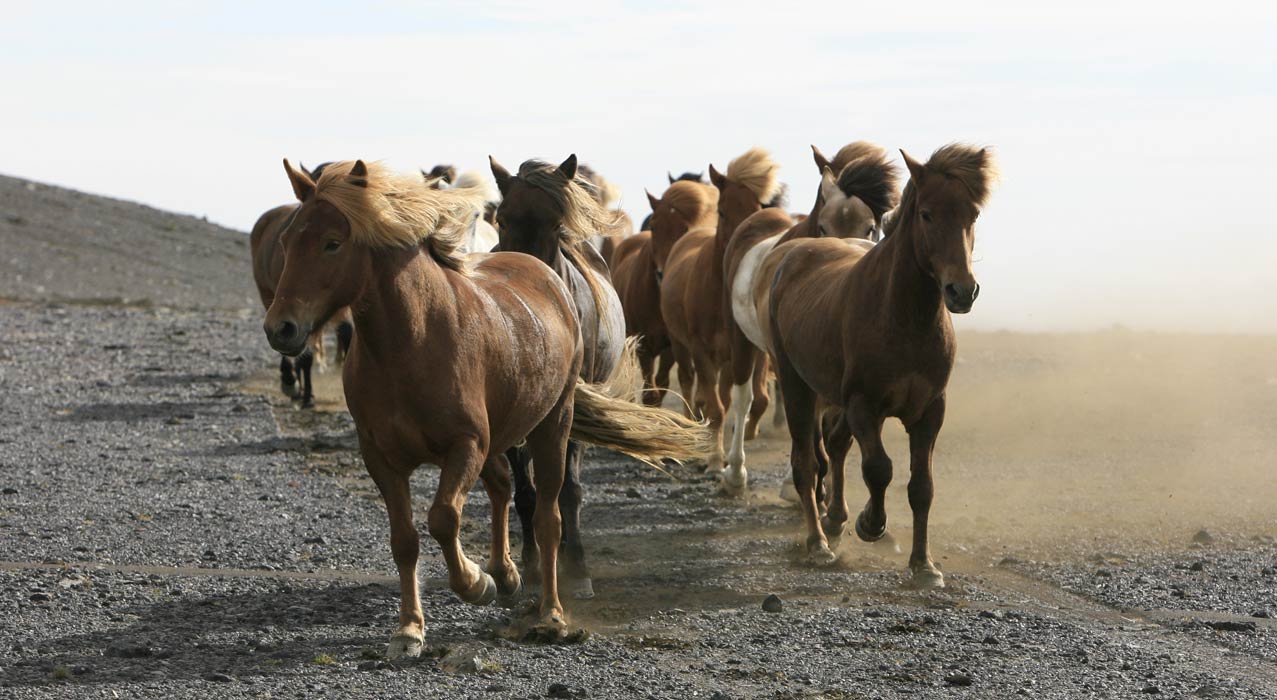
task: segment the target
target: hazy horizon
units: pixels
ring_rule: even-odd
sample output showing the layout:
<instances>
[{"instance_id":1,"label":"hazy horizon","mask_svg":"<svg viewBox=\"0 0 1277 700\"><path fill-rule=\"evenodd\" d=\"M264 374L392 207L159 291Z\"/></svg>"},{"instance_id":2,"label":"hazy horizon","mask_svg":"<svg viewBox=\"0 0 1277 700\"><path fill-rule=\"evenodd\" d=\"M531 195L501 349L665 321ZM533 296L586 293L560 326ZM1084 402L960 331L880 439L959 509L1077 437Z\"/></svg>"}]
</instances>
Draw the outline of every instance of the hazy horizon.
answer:
<instances>
[{"instance_id":1,"label":"hazy horizon","mask_svg":"<svg viewBox=\"0 0 1277 700\"><path fill-rule=\"evenodd\" d=\"M8 129L0 143L0 172L200 216L245 231L262 211L292 198L279 160L383 159L404 170L446 162L485 173L489 153L510 169L532 156L557 162L573 152L617 184L636 223L648 210L643 190L663 191L667 173L718 167L753 145L766 147L780 163L794 212L809 210L818 180L809 144L831 154L848 141L867 139L921 158L954 139L994 146L1005 177L980 220L976 250L982 297L960 328L1054 330L1110 327L1271 333L1277 330L1277 304L1270 290L1277 240L1262 210L1277 146L1260 136L1277 120L1277 59L1269 48L1277 37L1277 8L1221 3L1202 16L1147 3L1074 3L1065 11L996 2L983 16L949 5L859 9L829 2L783 8L755 3L497 3L461 8L454 4L382 2L360 7L222 5L173 8L160 2L11 9L0 35L6 86L0 95Z\"/></svg>"}]
</instances>

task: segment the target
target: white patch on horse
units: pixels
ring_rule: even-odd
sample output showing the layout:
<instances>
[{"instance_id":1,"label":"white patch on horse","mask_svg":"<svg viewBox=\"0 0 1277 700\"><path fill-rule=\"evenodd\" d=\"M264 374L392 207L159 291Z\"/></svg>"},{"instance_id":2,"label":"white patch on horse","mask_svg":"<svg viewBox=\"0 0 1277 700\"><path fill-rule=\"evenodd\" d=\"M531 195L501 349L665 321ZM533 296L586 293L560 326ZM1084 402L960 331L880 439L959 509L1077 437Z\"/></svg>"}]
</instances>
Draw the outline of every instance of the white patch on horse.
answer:
<instances>
[{"instance_id":1,"label":"white patch on horse","mask_svg":"<svg viewBox=\"0 0 1277 700\"><path fill-rule=\"evenodd\" d=\"M750 341L757 347L765 351L770 351L766 335L761 327L757 308L754 303L754 283L759 268L767 256L774 248L783 234L779 234L760 241L744 255L731 282L731 302L733 315L738 325Z\"/></svg>"}]
</instances>

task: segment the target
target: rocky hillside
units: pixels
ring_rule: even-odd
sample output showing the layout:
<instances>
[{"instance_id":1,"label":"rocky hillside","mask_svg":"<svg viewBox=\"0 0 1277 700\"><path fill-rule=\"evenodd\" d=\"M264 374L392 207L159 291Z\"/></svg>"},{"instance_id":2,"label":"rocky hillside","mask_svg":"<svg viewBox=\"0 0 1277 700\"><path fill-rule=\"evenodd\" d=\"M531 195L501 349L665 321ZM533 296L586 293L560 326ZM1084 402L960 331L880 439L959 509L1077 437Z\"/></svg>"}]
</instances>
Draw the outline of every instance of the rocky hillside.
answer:
<instances>
[{"instance_id":1,"label":"rocky hillside","mask_svg":"<svg viewBox=\"0 0 1277 700\"><path fill-rule=\"evenodd\" d=\"M252 309L260 306L252 283L248 235L194 217L164 212L147 206L0 175L0 299L61 301L79 303L145 305L183 308Z\"/></svg>"}]
</instances>

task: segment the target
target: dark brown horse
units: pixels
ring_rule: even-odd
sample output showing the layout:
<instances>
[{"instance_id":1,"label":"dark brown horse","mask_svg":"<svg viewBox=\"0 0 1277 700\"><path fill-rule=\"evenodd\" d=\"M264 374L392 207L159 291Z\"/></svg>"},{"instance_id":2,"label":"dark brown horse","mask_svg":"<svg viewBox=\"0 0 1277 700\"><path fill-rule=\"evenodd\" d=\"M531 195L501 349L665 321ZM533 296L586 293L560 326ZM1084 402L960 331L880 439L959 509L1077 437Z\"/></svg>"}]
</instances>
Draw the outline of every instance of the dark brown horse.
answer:
<instances>
[{"instance_id":1,"label":"dark brown horse","mask_svg":"<svg viewBox=\"0 0 1277 700\"><path fill-rule=\"evenodd\" d=\"M730 489L743 490L747 484L744 446L755 377L770 348L765 332L770 284L785 245L782 241L819 237L848 238L874 238L887 211L895 207L899 199L897 175L884 148L862 140L843 147L831 163L813 146L820 182L811 214L798 223L779 209L765 209L745 219L729 242L724 259L725 302L730 310L727 329L731 360L732 401L726 422L726 434L731 436L727 449L724 483Z\"/></svg>"},{"instance_id":2,"label":"dark brown horse","mask_svg":"<svg viewBox=\"0 0 1277 700\"><path fill-rule=\"evenodd\" d=\"M284 257L280 237L300 205L287 204L269 210L257 220L250 234L250 247L254 279L264 308L269 308L274 299L284 263ZM323 360L323 331L314 335L309 349L294 359L281 354L280 363L280 387L284 394L299 401L305 409L314 405L313 385L311 375L315 359ZM349 312L345 310L335 318L338 363L343 361L349 349L353 333ZM321 164L314 172L320 172L328 164Z\"/></svg>"},{"instance_id":3,"label":"dark brown horse","mask_svg":"<svg viewBox=\"0 0 1277 700\"><path fill-rule=\"evenodd\" d=\"M728 244L739 223L765 206L775 203L781 189L776 177L777 165L763 149L754 148L730 162L725 175L710 166L711 181L719 193L716 227L692 231L678 241L670 252L661 294L661 310L670 334L675 359L680 368L680 382L684 377L684 367L691 366L696 378L695 405L703 411L715 436L715 447L706 466L708 471L721 472L723 468L722 436L724 404L733 400L728 395L730 354L727 331L730 311L724 305L723 262ZM754 397L750 411L756 422L766 408L768 397L765 387L766 367L760 367L756 377ZM675 183L671 189L680 185L697 186L693 183Z\"/></svg>"},{"instance_id":4,"label":"dark brown horse","mask_svg":"<svg viewBox=\"0 0 1277 700\"><path fill-rule=\"evenodd\" d=\"M716 220L717 192L713 187L697 182L672 183L659 199L648 193L648 199L653 211L651 222L652 229L623 240L617 247L612 264L613 280L625 313L627 335L639 337L638 358L644 382L644 403L658 406L665 398L674 357L668 331L661 310L661 286L666 262L673 246L692 229L712 228ZM690 362L679 367L685 400L691 401L692 370Z\"/></svg>"},{"instance_id":5,"label":"dark brown horse","mask_svg":"<svg viewBox=\"0 0 1277 700\"><path fill-rule=\"evenodd\" d=\"M565 627L555 571L562 524L557 503L569 437L607 446L650 460L695 450L704 432L671 414L612 399L579 378L584 350L573 301L563 280L539 260L521 253L461 254L459 250L482 205L471 192L424 189L419 176L395 175L380 165L346 161L330 165L317 182L284 163L300 206L284 235L285 268L263 328L273 348L292 357L306 350L309 335L342 308L351 307L357 332L343 375L348 407L354 419L365 465L384 498L390 521L392 552L399 572L401 596L399 627L389 646L390 657L421 653L424 629L416 572L420 541L413 520L409 477L419 464L431 462L442 469L438 489L428 513L428 529L442 548L452 589L465 601L482 605L520 589L520 576L510 557L508 543L510 475L503 452L525 440L532 454L537 492L536 535L541 551L540 624L552 635ZM492 502L492 546L487 572L464 555L459 538L461 513L468 491L481 478Z\"/></svg>"},{"instance_id":6,"label":"dark brown horse","mask_svg":"<svg viewBox=\"0 0 1277 700\"><path fill-rule=\"evenodd\" d=\"M589 241L599 232L615 225L615 217L591 192L591 183L581 175L574 154L558 166L532 159L523 163L515 176L491 159L491 168L502 196L497 216L500 227L499 251L527 253L547 264L566 284L576 308L585 352L580 377L591 384L611 381L621 364L626 342L625 320L620 300L612 286L606 263ZM584 599L594 596L580 529L580 515L582 496L581 467L585 446L572 439L567 445L565 478L558 500L563 519L562 566L573 597ZM528 475L528 450L515 447L507 452L515 480L515 504L523 530L523 569L530 571L536 568L539 554L533 528L537 492Z\"/></svg>"},{"instance_id":7,"label":"dark brown horse","mask_svg":"<svg viewBox=\"0 0 1277 700\"><path fill-rule=\"evenodd\" d=\"M990 151L954 144L938 149L924 166L902 153L910 175L899 209L879 246L860 240L810 239L792 242L778 266L771 289L769 329L791 433L793 478L806 521L808 554L816 562L833 561L828 538L839 536L848 517L844 493L843 463L854 438L860 445L863 475L870 498L854 525L860 539L875 542L886 534L885 491L892 478L892 463L881 443L881 429L886 418L897 417L908 430L910 446L909 502L913 513L913 546L909 564L915 585L943 587L943 577L928 553L927 522L933 495L932 458L935 441L944 419L947 385L954 361L956 342L949 313L968 313L980 291L971 267L975 223L997 173ZM816 452L820 447L817 405L821 400L841 410L841 418L825 432L832 486L827 516L819 517L816 490Z\"/></svg>"}]
</instances>

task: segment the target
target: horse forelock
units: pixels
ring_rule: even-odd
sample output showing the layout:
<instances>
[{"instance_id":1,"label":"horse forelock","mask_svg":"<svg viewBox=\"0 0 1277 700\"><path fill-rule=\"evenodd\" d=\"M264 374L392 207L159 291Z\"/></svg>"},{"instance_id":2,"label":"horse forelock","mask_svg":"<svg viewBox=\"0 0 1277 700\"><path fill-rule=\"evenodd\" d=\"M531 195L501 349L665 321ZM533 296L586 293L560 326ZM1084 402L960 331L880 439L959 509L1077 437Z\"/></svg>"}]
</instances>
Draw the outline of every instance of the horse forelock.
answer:
<instances>
[{"instance_id":1,"label":"horse forelock","mask_svg":"<svg viewBox=\"0 0 1277 700\"><path fill-rule=\"evenodd\" d=\"M348 221L353 241L372 248L409 247L424 244L440 264L461 272L467 272L464 248L471 225L482 212L482 196L472 190L433 190L424 185L419 175L396 173L380 162L365 163L368 173L361 177L350 177L356 161L339 161L327 165L316 183L315 198L332 204Z\"/></svg>"},{"instance_id":2,"label":"horse forelock","mask_svg":"<svg viewBox=\"0 0 1277 700\"><path fill-rule=\"evenodd\" d=\"M995 156L990 148L955 142L943 146L932 154L925 166L928 171L936 172L959 181L969 192L977 209L983 208L994 186L1000 180L1000 173Z\"/></svg>"},{"instance_id":3,"label":"horse forelock","mask_svg":"<svg viewBox=\"0 0 1277 700\"><path fill-rule=\"evenodd\" d=\"M538 160L528 160L521 165L516 177L529 186L537 189L546 194L561 217L560 234L561 242L573 246L585 245L592 237L610 232L616 226L618 215L615 211L605 208L596 194L595 185L579 173L572 179L567 178L557 166Z\"/></svg>"},{"instance_id":4,"label":"horse forelock","mask_svg":"<svg viewBox=\"0 0 1277 700\"><path fill-rule=\"evenodd\" d=\"M846 164L838 174L836 182L839 189L847 196L860 198L870 209L876 220L880 221L885 213L895 207L900 202L898 172L891 162L888 152L883 148L875 146L871 149L862 149L860 155ZM852 146L866 143L858 142Z\"/></svg>"},{"instance_id":5,"label":"horse forelock","mask_svg":"<svg viewBox=\"0 0 1277 700\"><path fill-rule=\"evenodd\" d=\"M738 183L749 189L762 205L771 202L776 195L779 187L778 176L779 167L766 150L760 147L753 147L730 162L725 175L727 179Z\"/></svg>"}]
</instances>

